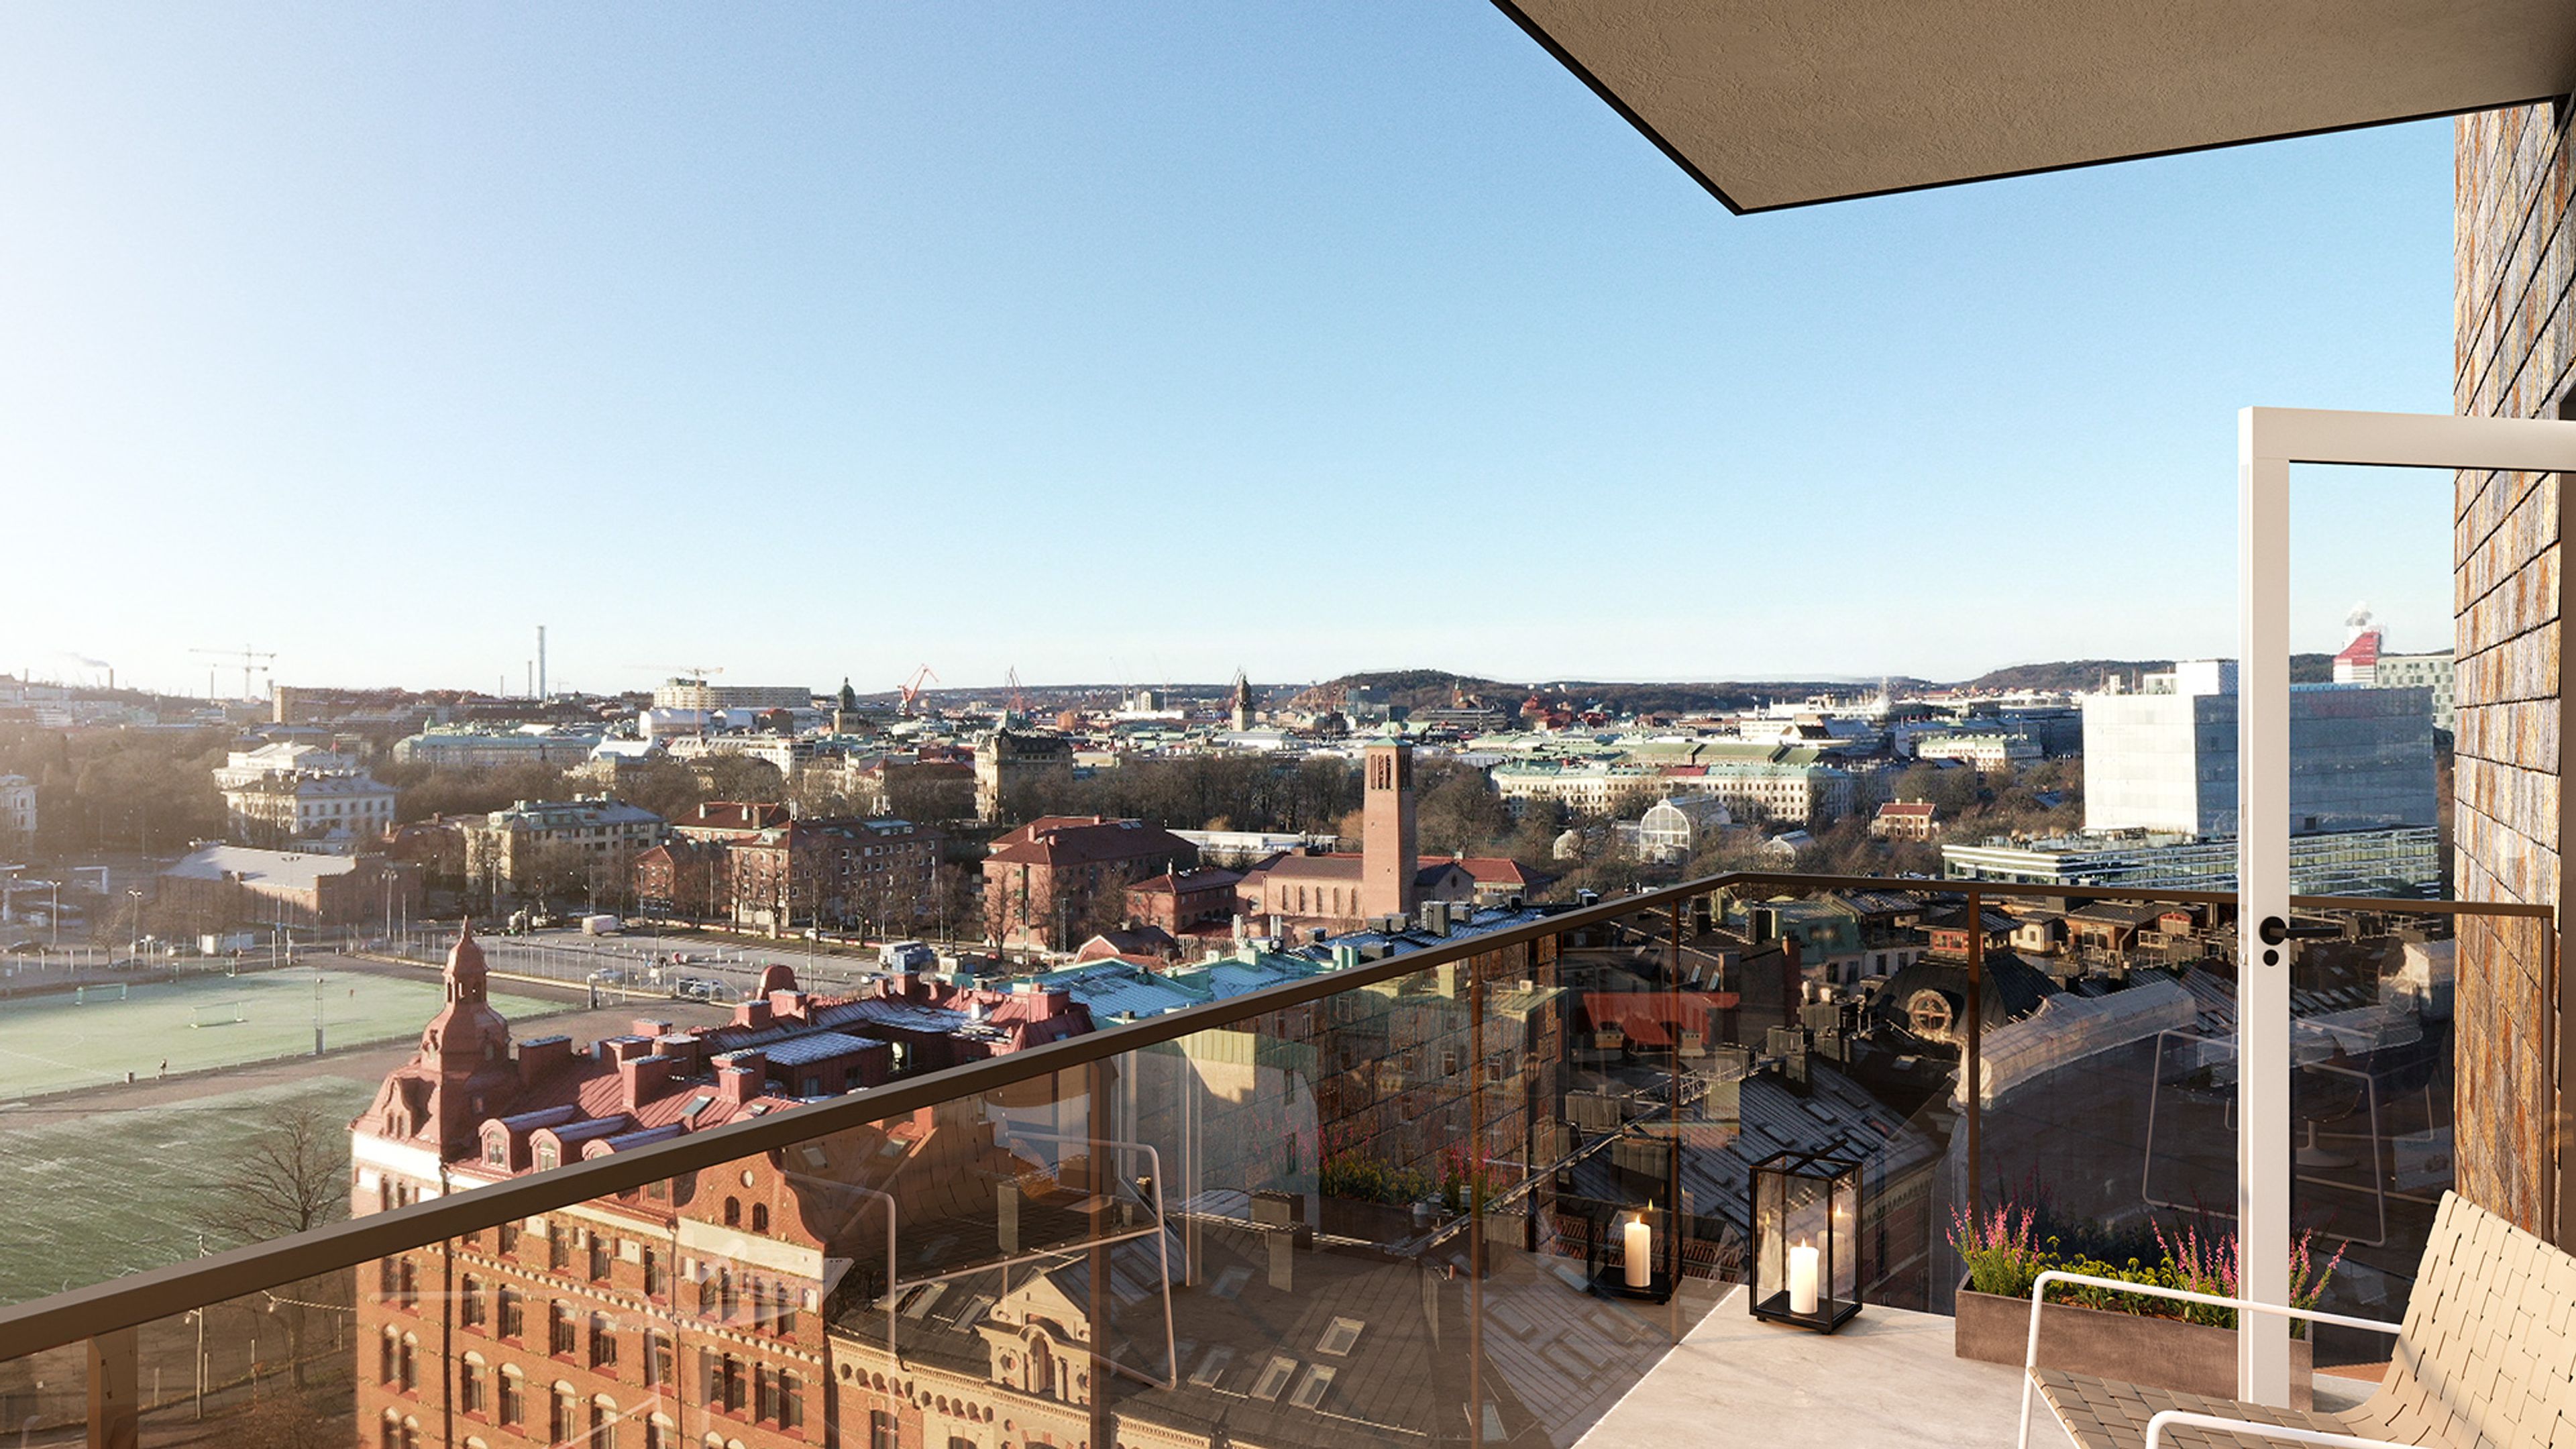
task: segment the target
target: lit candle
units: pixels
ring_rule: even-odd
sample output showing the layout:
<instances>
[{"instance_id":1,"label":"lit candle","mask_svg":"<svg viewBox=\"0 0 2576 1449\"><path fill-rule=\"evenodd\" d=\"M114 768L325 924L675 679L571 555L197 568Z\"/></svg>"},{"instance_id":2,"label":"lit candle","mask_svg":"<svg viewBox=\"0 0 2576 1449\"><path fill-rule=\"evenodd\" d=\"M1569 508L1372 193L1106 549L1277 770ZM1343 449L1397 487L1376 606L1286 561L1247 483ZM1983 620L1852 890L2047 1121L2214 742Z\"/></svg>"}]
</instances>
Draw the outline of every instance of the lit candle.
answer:
<instances>
[{"instance_id":1,"label":"lit candle","mask_svg":"<svg viewBox=\"0 0 2576 1449\"><path fill-rule=\"evenodd\" d=\"M1643 1215L1630 1216L1623 1230L1624 1256L1624 1282L1629 1288L1648 1288L1651 1283L1651 1231Z\"/></svg>"},{"instance_id":2,"label":"lit candle","mask_svg":"<svg viewBox=\"0 0 2576 1449\"><path fill-rule=\"evenodd\" d=\"M1814 1314L1818 1307L1818 1249L1811 1245L1792 1245L1788 1250L1789 1284L1789 1305L1791 1313Z\"/></svg>"}]
</instances>

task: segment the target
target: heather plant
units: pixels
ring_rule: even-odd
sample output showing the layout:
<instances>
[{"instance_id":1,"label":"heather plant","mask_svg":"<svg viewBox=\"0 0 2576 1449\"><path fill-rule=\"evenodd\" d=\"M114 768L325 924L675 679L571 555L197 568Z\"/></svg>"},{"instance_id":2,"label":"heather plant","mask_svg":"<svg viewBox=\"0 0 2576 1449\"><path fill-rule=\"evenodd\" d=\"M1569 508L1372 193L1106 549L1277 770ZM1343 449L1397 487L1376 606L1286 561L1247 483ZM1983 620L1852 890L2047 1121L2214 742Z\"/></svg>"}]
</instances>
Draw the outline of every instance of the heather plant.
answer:
<instances>
[{"instance_id":1,"label":"heather plant","mask_svg":"<svg viewBox=\"0 0 2576 1449\"><path fill-rule=\"evenodd\" d=\"M1981 1216L1962 1209L1954 1217L1950 1243L1968 1269L1970 1291L2027 1300L2041 1273L2057 1269L2115 1281L2230 1297L2241 1296L2237 1240L2198 1224L2177 1228L2170 1235L2158 1224L2151 1229L2162 1260L2152 1264L2133 1256L2122 1265L2066 1251L2057 1236L2040 1237L2038 1209L2007 1204ZM2134 1293L2092 1284L2052 1283L2047 1301L2233 1329L2236 1310ZM2342 1248L2321 1264L2314 1257L2315 1232L2311 1229L2295 1242L2290 1259L2292 1305L2315 1308L2342 1259ZM2293 1333L2304 1337L2305 1325L2293 1322Z\"/></svg>"},{"instance_id":2,"label":"heather plant","mask_svg":"<svg viewBox=\"0 0 2576 1449\"><path fill-rule=\"evenodd\" d=\"M1962 1208L1955 1213L1950 1243L1968 1268L1971 1288L1979 1292L2010 1297L2027 1297L2039 1273L2057 1264L2053 1245L2044 1249L2034 1240L2034 1209L2002 1205L1984 1217Z\"/></svg>"}]
</instances>

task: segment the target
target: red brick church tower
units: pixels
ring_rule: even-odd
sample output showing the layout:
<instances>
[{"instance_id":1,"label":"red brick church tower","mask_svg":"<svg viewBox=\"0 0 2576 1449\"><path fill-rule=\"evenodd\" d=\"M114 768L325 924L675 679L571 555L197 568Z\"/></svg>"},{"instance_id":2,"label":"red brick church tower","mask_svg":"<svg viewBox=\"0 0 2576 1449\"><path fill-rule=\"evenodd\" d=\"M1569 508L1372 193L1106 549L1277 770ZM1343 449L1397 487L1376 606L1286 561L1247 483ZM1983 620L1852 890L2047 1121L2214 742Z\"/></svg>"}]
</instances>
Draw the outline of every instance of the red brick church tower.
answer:
<instances>
[{"instance_id":1,"label":"red brick church tower","mask_svg":"<svg viewBox=\"0 0 2576 1449\"><path fill-rule=\"evenodd\" d=\"M1363 803L1361 913L1369 917L1392 915L1413 916L1417 905L1419 870L1410 744L1399 741L1369 745L1364 753L1365 786Z\"/></svg>"}]
</instances>

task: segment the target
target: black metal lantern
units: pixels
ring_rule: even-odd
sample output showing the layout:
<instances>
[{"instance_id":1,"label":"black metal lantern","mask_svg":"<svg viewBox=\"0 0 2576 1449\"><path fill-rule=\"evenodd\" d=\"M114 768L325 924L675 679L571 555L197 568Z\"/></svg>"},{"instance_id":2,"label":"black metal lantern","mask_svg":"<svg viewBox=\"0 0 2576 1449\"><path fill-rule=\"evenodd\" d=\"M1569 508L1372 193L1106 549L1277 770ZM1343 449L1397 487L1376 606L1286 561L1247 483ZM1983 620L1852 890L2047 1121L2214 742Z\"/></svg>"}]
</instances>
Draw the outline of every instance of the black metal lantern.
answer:
<instances>
[{"instance_id":1,"label":"black metal lantern","mask_svg":"<svg viewBox=\"0 0 2576 1449\"><path fill-rule=\"evenodd\" d=\"M1672 1214L1650 1203L1645 1206L1604 1204L1591 1221L1587 1257L1588 1282L1596 1295L1663 1304L1672 1298L1679 1276L1679 1242Z\"/></svg>"},{"instance_id":2,"label":"black metal lantern","mask_svg":"<svg viewBox=\"0 0 2576 1449\"><path fill-rule=\"evenodd\" d=\"M1751 1259L1748 1301L1753 1316L1830 1333L1859 1311L1858 1293L1862 1180L1861 1163L1809 1153L1784 1150L1760 1161L1751 1169Z\"/></svg>"}]
</instances>

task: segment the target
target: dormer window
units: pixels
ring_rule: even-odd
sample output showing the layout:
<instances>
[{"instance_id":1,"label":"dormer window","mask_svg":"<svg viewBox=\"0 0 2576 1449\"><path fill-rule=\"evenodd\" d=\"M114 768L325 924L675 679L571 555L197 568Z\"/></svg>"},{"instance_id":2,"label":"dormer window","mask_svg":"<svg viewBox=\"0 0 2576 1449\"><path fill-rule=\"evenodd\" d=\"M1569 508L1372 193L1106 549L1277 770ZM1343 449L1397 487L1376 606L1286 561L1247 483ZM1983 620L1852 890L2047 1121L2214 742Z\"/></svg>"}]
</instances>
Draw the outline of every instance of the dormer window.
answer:
<instances>
[{"instance_id":1,"label":"dormer window","mask_svg":"<svg viewBox=\"0 0 2576 1449\"><path fill-rule=\"evenodd\" d=\"M486 1137L483 1158L485 1165L499 1167L507 1167L509 1158L508 1141L505 1134L495 1133Z\"/></svg>"}]
</instances>

